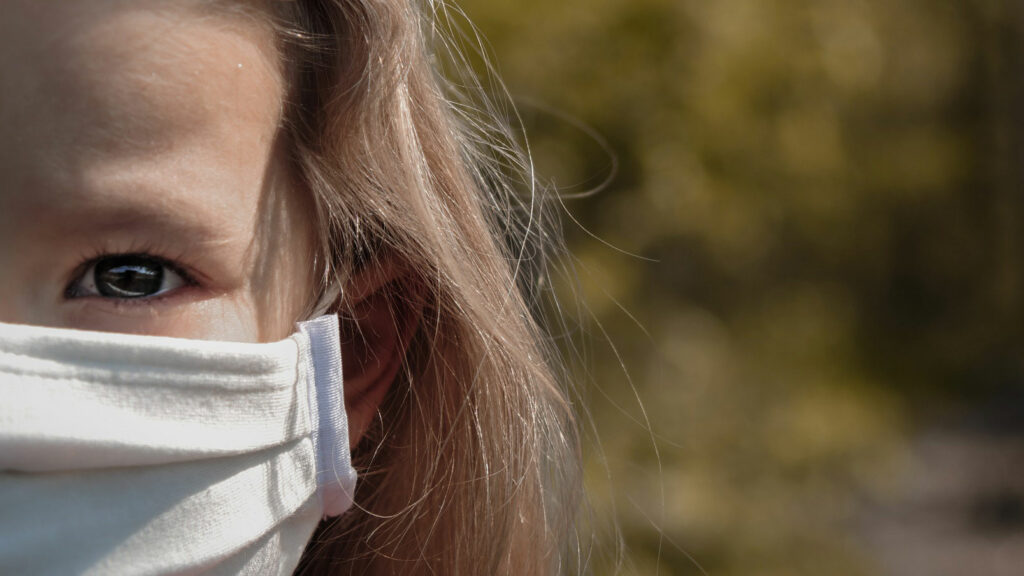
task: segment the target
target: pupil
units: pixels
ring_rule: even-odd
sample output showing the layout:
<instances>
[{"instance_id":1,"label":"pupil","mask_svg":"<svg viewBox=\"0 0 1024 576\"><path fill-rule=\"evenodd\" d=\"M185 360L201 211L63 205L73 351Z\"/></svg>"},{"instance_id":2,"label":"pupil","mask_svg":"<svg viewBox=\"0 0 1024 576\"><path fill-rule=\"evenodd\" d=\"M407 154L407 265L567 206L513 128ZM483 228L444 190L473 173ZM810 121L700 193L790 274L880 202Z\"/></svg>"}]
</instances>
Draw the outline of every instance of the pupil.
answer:
<instances>
[{"instance_id":1,"label":"pupil","mask_svg":"<svg viewBox=\"0 0 1024 576\"><path fill-rule=\"evenodd\" d=\"M163 265L154 259L142 256L133 256L129 255L103 259L95 264L94 278L97 290L103 296L122 298L139 298L155 294L159 291L163 281Z\"/></svg>"}]
</instances>

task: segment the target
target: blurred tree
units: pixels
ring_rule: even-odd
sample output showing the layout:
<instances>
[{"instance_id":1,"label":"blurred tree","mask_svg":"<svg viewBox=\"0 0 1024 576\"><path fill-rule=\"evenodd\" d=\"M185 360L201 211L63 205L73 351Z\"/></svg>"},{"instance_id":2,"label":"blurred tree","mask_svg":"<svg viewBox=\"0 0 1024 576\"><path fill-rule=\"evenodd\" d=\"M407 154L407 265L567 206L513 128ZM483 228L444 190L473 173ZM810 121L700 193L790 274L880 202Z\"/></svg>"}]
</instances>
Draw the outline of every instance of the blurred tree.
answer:
<instances>
[{"instance_id":1,"label":"blurred tree","mask_svg":"<svg viewBox=\"0 0 1024 576\"><path fill-rule=\"evenodd\" d=\"M585 0L496 2L466 0L461 3L492 45L501 75L517 97L539 171L567 193L584 191L608 175L612 159L583 126L605 137L621 168L611 185L591 199L565 201L571 214L612 249L578 227L568 228L584 300L589 307L592 413L601 447L588 456L588 481L598 511L616 516L626 548L624 557L597 549L596 572L699 574L869 574L879 570L855 529L860 498L885 489L899 468L901 449L918 424L935 415L1022 384L1022 127L1021 7L1008 0L937 1L933 0Z\"/></svg>"}]
</instances>

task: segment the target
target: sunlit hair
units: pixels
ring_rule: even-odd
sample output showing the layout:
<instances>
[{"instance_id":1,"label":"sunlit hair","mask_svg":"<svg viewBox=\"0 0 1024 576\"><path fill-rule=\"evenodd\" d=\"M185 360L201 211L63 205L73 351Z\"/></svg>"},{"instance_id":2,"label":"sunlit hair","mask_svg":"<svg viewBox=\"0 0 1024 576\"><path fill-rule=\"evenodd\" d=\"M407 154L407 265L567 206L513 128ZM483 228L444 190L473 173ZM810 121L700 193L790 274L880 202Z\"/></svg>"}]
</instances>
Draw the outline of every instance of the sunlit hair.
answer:
<instances>
[{"instance_id":1,"label":"sunlit hair","mask_svg":"<svg viewBox=\"0 0 1024 576\"><path fill-rule=\"evenodd\" d=\"M410 0L303 0L271 3L289 84L284 129L298 185L314 198L319 236L319 301L344 316L353 314L338 292L351 275L386 259L409 272L389 289L387 303L396 316L409 312L411 300L426 301L425 313L399 374L375 423L353 456L361 474L354 510L335 521L323 523L307 549L299 572L307 574L550 574L574 570L574 513L580 501L580 454L570 404L556 374L554 355L537 322L543 306L543 280L554 237L541 192L501 108L489 102L453 38L448 6L436 1L421 6Z\"/></svg>"}]
</instances>

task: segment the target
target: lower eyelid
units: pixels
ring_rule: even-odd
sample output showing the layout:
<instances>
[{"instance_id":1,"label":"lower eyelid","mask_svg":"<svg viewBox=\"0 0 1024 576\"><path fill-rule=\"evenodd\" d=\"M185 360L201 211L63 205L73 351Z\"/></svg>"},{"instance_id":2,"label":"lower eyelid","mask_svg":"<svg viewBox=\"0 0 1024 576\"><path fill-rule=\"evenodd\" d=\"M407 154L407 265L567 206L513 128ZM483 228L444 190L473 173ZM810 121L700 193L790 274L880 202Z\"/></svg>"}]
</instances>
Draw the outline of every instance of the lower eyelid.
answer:
<instances>
[{"instance_id":1,"label":"lower eyelid","mask_svg":"<svg viewBox=\"0 0 1024 576\"><path fill-rule=\"evenodd\" d=\"M164 315L179 310L185 310L190 304L206 300L201 291L191 286L183 286L174 290L148 297L123 299L99 297L91 295L72 299L67 301L69 305L73 306L73 315L87 317L98 315L102 317L113 316L129 318L136 317L151 318L155 315Z\"/></svg>"}]
</instances>

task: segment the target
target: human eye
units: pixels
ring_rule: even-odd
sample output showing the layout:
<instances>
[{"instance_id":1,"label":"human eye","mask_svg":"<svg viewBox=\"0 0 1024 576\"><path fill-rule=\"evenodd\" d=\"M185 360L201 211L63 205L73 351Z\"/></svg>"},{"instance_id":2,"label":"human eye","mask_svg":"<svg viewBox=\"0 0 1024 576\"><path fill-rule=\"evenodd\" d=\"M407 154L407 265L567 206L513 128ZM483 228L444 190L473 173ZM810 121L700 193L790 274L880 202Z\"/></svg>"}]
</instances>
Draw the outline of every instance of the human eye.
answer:
<instances>
[{"instance_id":1,"label":"human eye","mask_svg":"<svg viewBox=\"0 0 1024 576\"><path fill-rule=\"evenodd\" d=\"M104 255L92 259L80 266L82 270L68 286L64 294L68 299L93 297L122 300L139 300L162 295L194 283L191 277L174 263L162 258L147 254L135 253L127 254Z\"/></svg>"}]
</instances>

